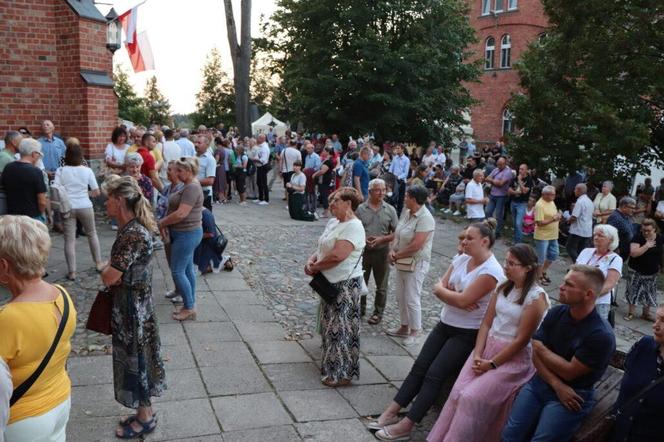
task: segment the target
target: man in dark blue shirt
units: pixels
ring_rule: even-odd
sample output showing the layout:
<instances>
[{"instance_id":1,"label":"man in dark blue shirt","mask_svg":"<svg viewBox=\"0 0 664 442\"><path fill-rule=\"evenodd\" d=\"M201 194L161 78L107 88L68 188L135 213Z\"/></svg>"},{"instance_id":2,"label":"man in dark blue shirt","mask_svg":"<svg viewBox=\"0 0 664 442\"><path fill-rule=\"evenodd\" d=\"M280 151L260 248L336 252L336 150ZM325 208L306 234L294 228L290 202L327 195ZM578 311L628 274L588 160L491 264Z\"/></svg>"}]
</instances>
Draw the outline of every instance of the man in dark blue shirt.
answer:
<instances>
[{"instance_id":1,"label":"man in dark blue shirt","mask_svg":"<svg viewBox=\"0 0 664 442\"><path fill-rule=\"evenodd\" d=\"M592 409L595 403L594 394L594 384L602 377L615 350L615 337L609 324L599 316L595 309L595 301L604 283L604 276L598 268L585 265L573 265L560 288L560 301L563 305L556 306L549 311L533 338L533 362L538 372L521 390L515 400L507 423L502 434L502 442L531 441L568 441L579 427L583 419Z\"/></svg>"},{"instance_id":2,"label":"man in dark blue shirt","mask_svg":"<svg viewBox=\"0 0 664 442\"><path fill-rule=\"evenodd\" d=\"M618 254L620 255L624 263L630 257L630 245L634 232L631 218L634 214L636 207L636 202L633 198L626 196L620 199L618 206L607 220L607 224L611 225L618 230L619 240Z\"/></svg>"},{"instance_id":3,"label":"man in dark blue shirt","mask_svg":"<svg viewBox=\"0 0 664 442\"><path fill-rule=\"evenodd\" d=\"M353 185L363 196L366 201L368 197L369 175L368 165L368 161L372 153L371 147L364 147L360 152L359 159L353 163Z\"/></svg>"}]
</instances>

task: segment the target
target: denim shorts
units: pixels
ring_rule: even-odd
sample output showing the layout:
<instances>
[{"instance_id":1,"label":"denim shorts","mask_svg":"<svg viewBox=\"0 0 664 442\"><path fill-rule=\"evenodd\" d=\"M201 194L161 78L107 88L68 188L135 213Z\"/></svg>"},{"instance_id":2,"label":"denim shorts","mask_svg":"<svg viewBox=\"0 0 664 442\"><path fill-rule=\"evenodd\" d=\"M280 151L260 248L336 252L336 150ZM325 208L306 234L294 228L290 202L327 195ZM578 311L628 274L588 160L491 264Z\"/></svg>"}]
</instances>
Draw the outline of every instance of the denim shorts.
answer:
<instances>
[{"instance_id":1,"label":"denim shorts","mask_svg":"<svg viewBox=\"0 0 664 442\"><path fill-rule=\"evenodd\" d=\"M541 240L535 239L535 247L538 259L538 262L541 266L545 260L550 261L554 261L558 258L559 254L559 245L557 239L547 240Z\"/></svg>"}]
</instances>

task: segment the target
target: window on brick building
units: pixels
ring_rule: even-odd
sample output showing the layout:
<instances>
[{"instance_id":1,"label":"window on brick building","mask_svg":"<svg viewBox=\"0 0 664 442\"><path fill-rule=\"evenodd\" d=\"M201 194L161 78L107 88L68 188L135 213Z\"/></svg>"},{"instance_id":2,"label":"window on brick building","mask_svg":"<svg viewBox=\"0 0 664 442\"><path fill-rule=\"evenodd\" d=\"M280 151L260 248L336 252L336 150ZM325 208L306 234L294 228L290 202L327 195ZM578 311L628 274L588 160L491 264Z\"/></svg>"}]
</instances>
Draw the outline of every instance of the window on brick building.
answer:
<instances>
[{"instance_id":1,"label":"window on brick building","mask_svg":"<svg viewBox=\"0 0 664 442\"><path fill-rule=\"evenodd\" d=\"M494 11L496 12L500 12L504 11L504 1L506 0L495 0L495 7Z\"/></svg>"},{"instance_id":2,"label":"window on brick building","mask_svg":"<svg viewBox=\"0 0 664 442\"><path fill-rule=\"evenodd\" d=\"M491 0L482 0L482 15L489 15L491 11Z\"/></svg>"},{"instance_id":3,"label":"window on brick building","mask_svg":"<svg viewBox=\"0 0 664 442\"><path fill-rule=\"evenodd\" d=\"M513 115L510 110L506 108L506 109L503 110L502 117L502 135L512 134L513 130Z\"/></svg>"},{"instance_id":4,"label":"window on brick building","mask_svg":"<svg viewBox=\"0 0 664 442\"><path fill-rule=\"evenodd\" d=\"M494 37L487 37L485 45L485 69L493 69L494 67L495 41Z\"/></svg>"},{"instance_id":5,"label":"window on brick building","mask_svg":"<svg viewBox=\"0 0 664 442\"><path fill-rule=\"evenodd\" d=\"M511 68L511 37L507 34L502 37L501 42L501 51L500 68Z\"/></svg>"},{"instance_id":6,"label":"window on brick building","mask_svg":"<svg viewBox=\"0 0 664 442\"><path fill-rule=\"evenodd\" d=\"M508 10L516 10L518 6L518 0L508 0Z\"/></svg>"}]
</instances>

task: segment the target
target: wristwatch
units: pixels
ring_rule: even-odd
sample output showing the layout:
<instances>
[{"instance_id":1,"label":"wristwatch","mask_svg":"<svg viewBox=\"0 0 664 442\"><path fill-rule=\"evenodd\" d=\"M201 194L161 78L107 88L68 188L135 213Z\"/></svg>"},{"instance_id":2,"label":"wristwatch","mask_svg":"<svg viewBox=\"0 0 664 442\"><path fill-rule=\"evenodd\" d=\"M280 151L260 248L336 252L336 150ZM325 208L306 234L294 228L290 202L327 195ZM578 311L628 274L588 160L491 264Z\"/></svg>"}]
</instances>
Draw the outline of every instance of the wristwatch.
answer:
<instances>
[{"instance_id":1,"label":"wristwatch","mask_svg":"<svg viewBox=\"0 0 664 442\"><path fill-rule=\"evenodd\" d=\"M492 368L493 369L497 369L498 367L494 361L492 360L489 361L489 362Z\"/></svg>"}]
</instances>

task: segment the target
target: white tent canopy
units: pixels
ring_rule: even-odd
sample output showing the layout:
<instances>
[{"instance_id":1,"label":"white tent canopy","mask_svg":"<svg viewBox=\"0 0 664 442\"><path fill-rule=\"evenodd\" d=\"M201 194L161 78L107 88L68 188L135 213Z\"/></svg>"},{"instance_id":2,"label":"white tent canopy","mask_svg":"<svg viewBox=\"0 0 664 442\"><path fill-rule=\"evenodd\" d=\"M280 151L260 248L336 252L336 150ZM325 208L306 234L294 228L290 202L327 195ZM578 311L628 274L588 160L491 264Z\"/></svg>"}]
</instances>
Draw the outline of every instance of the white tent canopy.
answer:
<instances>
[{"instance_id":1,"label":"white tent canopy","mask_svg":"<svg viewBox=\"0 0 664 442\"><path fill-rule=\"evenodd\" d=\"M255 136L262 133L267 134L272 126L274 133L278 136L282 136L288 128L287 124L275 118L268 112L267 112L257 120L252 123L252 134Z\"/></svg>"}]
</instances>

